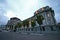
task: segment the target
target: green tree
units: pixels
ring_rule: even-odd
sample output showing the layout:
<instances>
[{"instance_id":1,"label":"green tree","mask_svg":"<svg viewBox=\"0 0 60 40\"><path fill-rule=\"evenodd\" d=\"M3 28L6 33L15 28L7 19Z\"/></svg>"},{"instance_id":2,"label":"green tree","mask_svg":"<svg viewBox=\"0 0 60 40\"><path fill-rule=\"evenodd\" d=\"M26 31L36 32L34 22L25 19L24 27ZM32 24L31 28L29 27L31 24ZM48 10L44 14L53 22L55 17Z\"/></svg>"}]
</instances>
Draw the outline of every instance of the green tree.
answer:
<instances>
[{"instance_id":1,"label":"green tree","mask_svg":"<svg viewBox=\"0 0 60 40\"><path fill-rule=\"evenodd\" d=\"M23 23L24 28L26 25L28 29L29 25L29 21L28 20L24 20Z\"/></svg>"},{"instance_id":2,"label":"green tree","mask_svg":"<svg viewBox=\"0 0 60 40\"><path fill-rule=\"evenodd\" d=\"M34 27L36 25L35 20L32 20L31 22L31 26Z\"/></svg>"},{"instance_id":3,"label":"green tree","mask_svg":"<svg viewBox=\"0 0 60 40\"><path fill-rule=\"evenodd\" d=\"M24 20L23 23L22 23L25 28L25 26L26 24Z\"/></svg>"},{"instance_id":4,"label":"green tree","mask_svg":"<svg viewBox=\"0 0 60 40\"><path fill-rule=\"evenodd\" d=\"M27 19L26 23L28 29L29 26L29 21Z\"/></svg>"},{"instance_id":5,"label":"green tree","mask_svg":"<svg viewBox=\"0 0 60 40\"><path fill-rule=\"evenodd\" d=\"M42 15L37 16L37 19L36 19L39 25L41 25L42 24L44 19Z\"/></svg>"},{"instance_id":6,"label":"green tree","mask_svg":"<svg viewBox=\"0 0 60 40\"><path fill-rule=\"evenodd\" d=\"M21 28L22 24L21 23L17 23L15 26L15 31L17 28Z\"/></svg>"},{"instance_id":7,"label":"green tree","mask_svg":"<svg viewBox=\"0 0 60 40\"><path fill-rule=\"evenodd\" d=\"M20 28L21 28L22 24L21 23L17 23L17 27Z\"/></svg>"}]
</instances>

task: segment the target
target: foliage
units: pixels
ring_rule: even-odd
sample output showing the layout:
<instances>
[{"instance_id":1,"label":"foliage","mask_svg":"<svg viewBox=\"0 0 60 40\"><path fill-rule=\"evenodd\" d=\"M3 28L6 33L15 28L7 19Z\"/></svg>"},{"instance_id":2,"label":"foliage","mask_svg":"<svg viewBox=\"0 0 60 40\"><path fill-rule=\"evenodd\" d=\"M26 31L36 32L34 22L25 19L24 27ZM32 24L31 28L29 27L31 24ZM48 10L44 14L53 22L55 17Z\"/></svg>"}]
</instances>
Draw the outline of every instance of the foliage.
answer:
<instances>
[{"instance_id":1,"label":"foliage","mask_svg":"<svg viewBox=\"0 0 60 40\"><path fill-rule=\"evenodd\" d=\"M24 28L26 24L24 20L23 23Z\"/></svg>"},{"instance_id":2,"label":"foliage","mask_svg":"<svg viewBox=\"0 0 60 40\"><path fill-rule=\"evenodd\" d=\"M29 27L29 22L30 21L27 20L23 21L23 25L25 28L25 26Z\"/></svg>"},{"instance_id":3,"label":"foliage","mask_svg":"<svg viewBox=\"0 0 60 40\"><path fill-rule=\"evenodd\" d=\"M23 25L21 23L17 23L15 26L15 28L19 28Z\"/></svg>"},{"instance_id":4,"label":"foliage","mask_svg":"<svg viewBox=\"0 0 60 40\"><path fill-rule=\"evenodd\" d=\"M20 28L22 25L23 24L19 23L16 25Z\"/></svg>"},{"instance_id":5,"label":"foliage","mask_svg":"<svg viewBox=\"0 0 60 40\"><path fill-rule=\"evenodd\" d=\"M39 25L41 25L42 24L44 19L42 15L37 16L37 19L36 19Z\"/></svg>"},{"instance_id":6,"label":"foliage","mask_svg":"<svg viewBox=\"0 0 60 40\"><path fill-rule=\"evenodd\" d=\"M31 25L33 28L36 24L34 19L32 22L31 20Z\"/></svg>"}]
</instances>

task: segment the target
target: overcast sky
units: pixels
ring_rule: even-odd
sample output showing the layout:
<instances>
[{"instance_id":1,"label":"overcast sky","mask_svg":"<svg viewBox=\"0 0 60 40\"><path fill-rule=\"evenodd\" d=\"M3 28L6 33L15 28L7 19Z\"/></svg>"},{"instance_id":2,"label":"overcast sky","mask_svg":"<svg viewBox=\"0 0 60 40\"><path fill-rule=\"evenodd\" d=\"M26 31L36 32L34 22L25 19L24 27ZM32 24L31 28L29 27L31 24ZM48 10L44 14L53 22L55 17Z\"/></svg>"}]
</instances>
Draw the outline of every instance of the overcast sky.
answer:
<instances>
[{"instance_id":1,"label":"overcast sky","mask_svg":"<svg viewBox=\"0 0 60 40\"><path fill-rule=\"evenodd\" d=\"M55 17L58 23L59 21L60 23L60 17L59 19L60 11L60 0L0 0L0 24L6 24L8 20L12 17L17 17L21 19L22 20L26 19L34 15L34 12L40 8L48 5L49 6L53 8L55 12Z\"/></svg>"}]
</instances>

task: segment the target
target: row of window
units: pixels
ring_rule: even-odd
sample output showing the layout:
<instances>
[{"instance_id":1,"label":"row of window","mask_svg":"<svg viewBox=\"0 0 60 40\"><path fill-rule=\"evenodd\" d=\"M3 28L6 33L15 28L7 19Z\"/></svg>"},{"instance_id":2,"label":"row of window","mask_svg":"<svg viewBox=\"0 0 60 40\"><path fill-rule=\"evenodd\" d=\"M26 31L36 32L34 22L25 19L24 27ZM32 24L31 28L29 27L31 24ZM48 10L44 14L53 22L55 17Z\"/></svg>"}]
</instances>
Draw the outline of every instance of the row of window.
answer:
<instances>
[{"instance_id":1,"label":"row of window","mask_svg":"<svg viewBox=\"0 0 60 40\"><path fill-rule=\"evenodd\" d=\"M57 30L53 28L55 27L50 26L48 29L50 29L51 31L55 31ZM42 31L45 31L47 29L45 27L40 27L41 32Z\"/></svg>"},{"instance_id":2,"label":"row of window","mask_svg":"<svg viewBox=\"0 0 60 40\"><path fill-rule=\"evenodd\" d=\"M46 31L46 28L44 27L38 27L36 28L31 28L19 29L21 31L31 31L29 30L34 31L40 31L38 30L42 31ZM55 31L57 30L52 27L47 28L50 29L51 31Z\"/></svg>"}]
</instances>

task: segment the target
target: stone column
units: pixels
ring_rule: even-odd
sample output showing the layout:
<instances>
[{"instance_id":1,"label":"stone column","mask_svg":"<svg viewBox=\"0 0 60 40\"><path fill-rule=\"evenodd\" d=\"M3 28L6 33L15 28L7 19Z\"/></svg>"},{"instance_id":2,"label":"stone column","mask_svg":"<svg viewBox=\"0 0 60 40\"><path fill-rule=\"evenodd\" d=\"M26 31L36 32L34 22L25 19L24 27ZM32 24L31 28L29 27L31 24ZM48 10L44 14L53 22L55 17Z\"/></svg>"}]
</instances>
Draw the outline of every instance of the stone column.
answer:
<instances>
[{"instance_id":1,"label":"stone column","mask_svg":"<svg viewBox=\"0 0 60 40\"><path fill-rule=\"evenodd\" d=\"M31 19L29 22L29 27L31 32Z\"/></svg>"}]
</instances>

